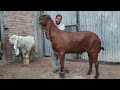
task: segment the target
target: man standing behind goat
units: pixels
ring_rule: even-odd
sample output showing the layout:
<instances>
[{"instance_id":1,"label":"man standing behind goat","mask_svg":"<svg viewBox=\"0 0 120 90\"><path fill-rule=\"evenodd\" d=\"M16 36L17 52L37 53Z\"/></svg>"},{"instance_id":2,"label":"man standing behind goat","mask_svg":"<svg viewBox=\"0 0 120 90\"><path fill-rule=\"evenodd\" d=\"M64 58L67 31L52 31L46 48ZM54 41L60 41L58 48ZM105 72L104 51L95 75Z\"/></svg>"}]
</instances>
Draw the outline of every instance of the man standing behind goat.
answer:
<instances>
[{"instance_id":1,"label":"man standing behind goat","mask_svg":"<svg viewBox=\"0 0 120 90\"><path fill-rule=\"evenodd\" d=\"M51 46L51 53L52 63L53 69L53 73L57 73L60 69L60 61L58 55L59 54L56 54L53 50ZM58 14L55 19L55 22L54 22L57 27L61 30L64 31L65 29L65 28L64 24L61 23L62 19L62 15ZM66 59L65 57L64 63L65 69L63 70L67 73L69 73L69 70L67 68Z\"/></svg>"}]
</instances>

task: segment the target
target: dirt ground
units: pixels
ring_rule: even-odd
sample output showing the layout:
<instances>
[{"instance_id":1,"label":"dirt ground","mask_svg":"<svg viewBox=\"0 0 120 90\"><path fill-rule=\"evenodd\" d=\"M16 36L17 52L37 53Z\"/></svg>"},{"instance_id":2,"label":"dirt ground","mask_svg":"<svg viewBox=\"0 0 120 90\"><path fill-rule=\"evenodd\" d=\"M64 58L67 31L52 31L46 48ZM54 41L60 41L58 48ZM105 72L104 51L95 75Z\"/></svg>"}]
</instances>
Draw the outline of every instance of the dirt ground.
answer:
<instances>
[{"instance_id":1,"label":"dirt ground","mask_svg":"<svg viewBox=\"0 0 120 90\"><path fill-rule=\"evenodd\" d=\"M30 62L30 63L29 67L22 67L23 63L22 62L18 62L10 63L6 65L2 66L0 66L0 79L60 79L58 73L53 73L52 70L51 62L50 58L43 58ZM65 75L66 78L64 79L93 79L95 72L94 66L93 69L93 73L90 75L86 75L86 74L88 70L89 65L88 62L73 62L67 61L68 65L68 70L69 68L70 72L66 74ZM99 66L100 74L99 79L120 79L120 67L119 63L118 65L106 65L100 64Z\"/></svg>"}]
</instances>

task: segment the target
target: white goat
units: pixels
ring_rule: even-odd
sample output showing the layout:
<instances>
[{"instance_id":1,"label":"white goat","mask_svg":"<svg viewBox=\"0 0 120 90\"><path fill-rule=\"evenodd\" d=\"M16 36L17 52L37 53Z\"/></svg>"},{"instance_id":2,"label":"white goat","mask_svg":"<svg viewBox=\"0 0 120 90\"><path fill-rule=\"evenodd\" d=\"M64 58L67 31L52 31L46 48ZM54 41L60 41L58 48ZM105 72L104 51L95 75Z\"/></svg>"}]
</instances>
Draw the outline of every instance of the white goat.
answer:
<instances>
[{"instance_id":1,"label":"white goat","mask_svg":"<svg viewBox=\"0 0 120 90\"><path fill-rule=\"evenodd\" d=\"M24 36L26 37L16 35L13 35L9 38L9 42L14 45L15 53L17 57L21 52L21 59L23 59L24 66L25 65L29 65L29 61L31 60L33 51L34 51L35 47L35 41L33 36Z\"/></svg>"}]
</instances>

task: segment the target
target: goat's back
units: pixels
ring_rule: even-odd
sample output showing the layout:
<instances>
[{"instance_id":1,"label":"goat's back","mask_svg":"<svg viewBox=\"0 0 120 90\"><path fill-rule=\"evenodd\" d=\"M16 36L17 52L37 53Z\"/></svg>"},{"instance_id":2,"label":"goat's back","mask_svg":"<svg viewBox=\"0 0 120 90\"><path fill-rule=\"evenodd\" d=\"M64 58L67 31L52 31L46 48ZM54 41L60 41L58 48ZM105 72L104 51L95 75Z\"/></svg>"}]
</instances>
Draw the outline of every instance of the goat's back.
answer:
<instances>
[{"instance_id":1,"label":"goat's back","mask_svg":"<svg viewBox=\"0 0 120 90\"><path fill-rule=\"evenodd\" d=\"M100 48L99 47L101 46L101 42L99 38L95 33L88 31L71 32L67 32L61 31L56 35L56 39L55 37L53 41L52 40L53 48L56 49L58 51L63 51L72 53L72 52L76 53L74 52L79 52L81 53L85 51L88 51L93 49L97 49L96 47L98 47L98 48L98 52Z\"/></svg>"},{"instance_id":2,"label":"goat's back","mask_svg":"<svg viewBox=\"0 0 120 90\"><path fill-rule=\"evenodd\" d=\"M69 32L61 31L56 35L56 39L55 37L56 41L63 42L61 43L65 42L65 43L69 41L69 42L74 43L87 43L95 40L96 41L100 41L100 38L94 33L90 31L85 31L73 32Z\"/></svg>"},{"instance_id":3,"label":"goat's back","mask_svg":"<svg viewBox=\"0 0 120 90\"><path fill-rule=\"evenodd\" d=\"M19 36L19 40L22 40L20 41L23 45L32 46L30 45L35 45L35 41L33 36Z\"/></svg>"}]
</instances>

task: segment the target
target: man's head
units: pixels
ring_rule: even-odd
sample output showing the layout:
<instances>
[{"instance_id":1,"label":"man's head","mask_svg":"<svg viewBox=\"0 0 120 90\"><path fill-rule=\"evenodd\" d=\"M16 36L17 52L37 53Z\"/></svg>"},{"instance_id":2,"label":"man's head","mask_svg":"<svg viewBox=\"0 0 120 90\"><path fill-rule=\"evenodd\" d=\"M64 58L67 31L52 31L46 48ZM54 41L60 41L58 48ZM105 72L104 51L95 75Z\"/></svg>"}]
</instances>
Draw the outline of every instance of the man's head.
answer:
<instances>
[{"instance_id":1,"label":"man's head","mask_svg":"<svg viewBox=\"0 0 120 90\"><path fill-rule=\"evenodd\" d=\"M62 15L58 14L57 16L56 14L55 22L58 26L61 22L62 20Z\"/></svg>"}]
</instances>

